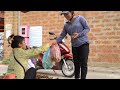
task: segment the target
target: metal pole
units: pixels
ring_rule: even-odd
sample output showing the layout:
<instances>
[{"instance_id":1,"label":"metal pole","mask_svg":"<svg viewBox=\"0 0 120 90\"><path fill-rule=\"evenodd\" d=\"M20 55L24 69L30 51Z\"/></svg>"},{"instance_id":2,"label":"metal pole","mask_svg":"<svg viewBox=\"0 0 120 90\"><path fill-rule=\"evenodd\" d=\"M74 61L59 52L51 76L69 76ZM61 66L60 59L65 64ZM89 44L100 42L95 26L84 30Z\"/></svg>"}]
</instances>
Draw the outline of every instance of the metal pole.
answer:
<instances>
[{"instance_id":1,"label":"metal pole","mask_svg":"<svg viewBox=\"0 0 120 90\"><path fill-rule=\"evenodd\" d=\"M21 22L20 10L19 12L18 10L18 30L17 34L19 35L20 28Z\"/></svg>"}]
</instances>

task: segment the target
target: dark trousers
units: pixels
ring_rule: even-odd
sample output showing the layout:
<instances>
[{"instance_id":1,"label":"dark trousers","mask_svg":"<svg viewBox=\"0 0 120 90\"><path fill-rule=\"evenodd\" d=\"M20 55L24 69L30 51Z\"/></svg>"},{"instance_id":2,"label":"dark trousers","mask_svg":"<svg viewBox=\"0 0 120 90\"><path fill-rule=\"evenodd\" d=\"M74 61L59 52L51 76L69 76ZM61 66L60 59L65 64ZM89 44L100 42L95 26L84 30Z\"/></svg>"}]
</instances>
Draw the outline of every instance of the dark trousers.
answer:
<instances>
[{"instance_id":1,"label":"dark trousers","mask_svg":"<svg viewBox=\"0 0 120 90\"><path fill-rule=\"evenodd\" d=\"M89 53L89 44L87 43L84 44L78 47L72 47L73 58L75 67L75 79L76 79L80 78L80 70L81 68L81 79L86 79L87 71L88 67L87 66L88 57Z\"/></svg>"},{"instance_id":2,"label":"dark trousers","mask_svg":"<svg viewBox=\"0 0 120 90\"><path fill-rule=\"evenodd\" d=\"M32 67L33 68L28 69L25 73L25 75L24 79L36 79L36 69Z\"/></svg>"}]
</instances>

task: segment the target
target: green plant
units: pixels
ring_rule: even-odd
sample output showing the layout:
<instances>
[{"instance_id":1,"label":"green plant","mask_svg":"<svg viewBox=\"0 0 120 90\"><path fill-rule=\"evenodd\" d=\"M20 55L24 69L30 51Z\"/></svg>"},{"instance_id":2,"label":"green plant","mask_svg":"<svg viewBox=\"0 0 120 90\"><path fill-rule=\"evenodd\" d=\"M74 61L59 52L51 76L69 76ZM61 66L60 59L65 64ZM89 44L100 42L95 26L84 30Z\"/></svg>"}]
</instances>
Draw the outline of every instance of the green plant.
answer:
<instances>
[{"instance_id":1,"label":"green plant","mask_svg":"<svg viewBox=\"0 0 120 90\"><path fill-rule=\"evenodd\" d=\"M10 62L10 60L8 59L3 59L2 62L2 64L9 64Z\"/></svg>"}]
</instances>

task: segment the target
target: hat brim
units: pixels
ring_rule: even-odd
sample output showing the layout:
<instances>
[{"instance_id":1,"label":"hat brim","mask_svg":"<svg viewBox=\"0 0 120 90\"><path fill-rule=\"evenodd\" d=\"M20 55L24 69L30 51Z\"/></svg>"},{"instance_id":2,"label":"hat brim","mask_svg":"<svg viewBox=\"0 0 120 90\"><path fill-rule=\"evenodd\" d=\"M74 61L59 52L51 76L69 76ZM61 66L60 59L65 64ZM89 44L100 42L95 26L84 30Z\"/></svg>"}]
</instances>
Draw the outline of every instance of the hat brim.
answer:
<instances>
[{"instance_id":1,"label":"hat brim","mask_svg":"<svg viewBox=\"0 0 120 90\"><path fill-rule=\"evenodd\" d=\"M61 15L68 13L70 11L64 11L66 12L62 12Z\"/></svg>"}]
</instances>

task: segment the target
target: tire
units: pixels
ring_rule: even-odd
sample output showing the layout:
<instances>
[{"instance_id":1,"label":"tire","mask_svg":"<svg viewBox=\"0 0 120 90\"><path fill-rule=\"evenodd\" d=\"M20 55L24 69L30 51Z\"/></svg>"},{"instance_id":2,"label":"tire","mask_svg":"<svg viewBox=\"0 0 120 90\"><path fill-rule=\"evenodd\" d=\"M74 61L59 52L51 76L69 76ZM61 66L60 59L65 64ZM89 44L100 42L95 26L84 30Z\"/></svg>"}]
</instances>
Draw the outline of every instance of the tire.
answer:
<instances>
[{"instance_id":1,"label":"tire","mask_svg":"<svg viewBox=\"0 0 120 90\"><path fill-rule=\"evenodd\" d=\"M65 64L62 62L61 68L62 72L65 77L73 77L74 75L75 69L73 60L69 59L67 60L65 60L68 67L68 69L66 69Z\"/></svg>"}]
</instances>

